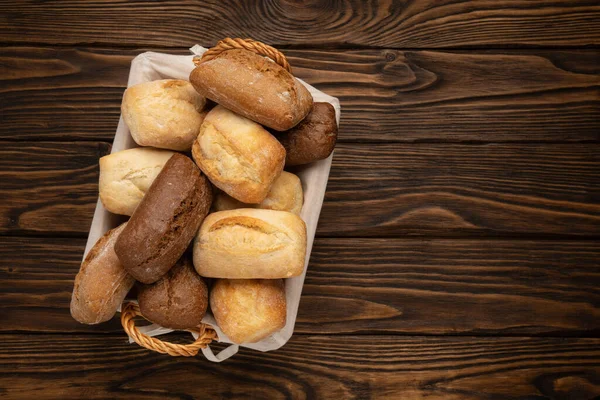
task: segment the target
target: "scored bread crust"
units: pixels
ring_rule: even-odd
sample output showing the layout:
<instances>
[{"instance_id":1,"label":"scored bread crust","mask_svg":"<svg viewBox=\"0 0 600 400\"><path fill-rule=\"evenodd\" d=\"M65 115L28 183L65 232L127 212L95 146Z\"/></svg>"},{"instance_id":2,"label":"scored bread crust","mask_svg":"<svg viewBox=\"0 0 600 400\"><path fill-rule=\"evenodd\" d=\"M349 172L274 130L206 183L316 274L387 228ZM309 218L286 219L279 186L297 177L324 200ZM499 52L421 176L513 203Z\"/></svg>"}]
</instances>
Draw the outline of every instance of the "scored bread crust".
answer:
<instances>
[{"instance_id":1,"label":"scored bread crust","mask_svg":"<svg viewBox=\"0 0 600 400\"><path fill-rule=\"evenodd\" d=\"M313 100L312 96L308 90L286 70L271 60L247 50L236 49L223 52L211 60L200 63L190 74L190 81L196 90L204 96L247 118L278 131L284 131L291 128L300 122L309 113Z\"/></svg>"},{"instance_id":2,"label":"scored bread crust","mask_svg":"<svg viewBox=\"0 0 600 400\"><path fill-rule=\"evenodd\" d=\"M242 279L268 279L287 278L301 275L304 269L306 249L306 227L301 218L291 212L256 209L236 209L212 213L205 219L195 240L193 248L194 266L201 276L217 278Z\"/></svg>"}]
</instances>

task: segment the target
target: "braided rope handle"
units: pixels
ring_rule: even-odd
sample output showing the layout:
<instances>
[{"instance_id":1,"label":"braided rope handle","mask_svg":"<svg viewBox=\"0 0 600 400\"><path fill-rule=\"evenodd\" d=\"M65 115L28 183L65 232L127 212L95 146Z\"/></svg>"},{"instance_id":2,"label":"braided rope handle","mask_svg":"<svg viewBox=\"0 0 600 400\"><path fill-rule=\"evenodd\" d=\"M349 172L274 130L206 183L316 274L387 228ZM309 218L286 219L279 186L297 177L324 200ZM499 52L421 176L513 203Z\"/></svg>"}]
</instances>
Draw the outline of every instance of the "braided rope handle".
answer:
<instances>
[{"instance_id":1,"label":"braided rope handle","mask_svg":"<svg viewBox=\"0 0 600 400\"><path fill-rule=\"evenodd\" d=\"M289 72L292 73L291 67L286 58L281 52L273 47L252 39L232 38L227 38L218 42L217 45L209 49L200 57L195 57L193 61L196 66L203 62L214 59L217 55L225 51L236 49L244 49L260 55L268 57L274 61Z\"/></svg>"},{"instance_id":2,"label":"braided rope handle","mask_svg":"<svg viewBox=\"0 0 600 400\"><path fill-rule=\"evenodd\" d=\"M148 349L164 354L168 354L172 356L180 356L189 357L197 355L199 351L207 346L214 340L218 339L216 332L208 325L202 324L195 329L190 329L186 331L198 333L198 338L192 343L184 345L167 342L147 335L139 331L135 325L134 318L137 316L142 316L138 305L132 302L128 302L122 306L121 317L121 323L125 331L137 344Z\"/></svg>"}]
</instances>

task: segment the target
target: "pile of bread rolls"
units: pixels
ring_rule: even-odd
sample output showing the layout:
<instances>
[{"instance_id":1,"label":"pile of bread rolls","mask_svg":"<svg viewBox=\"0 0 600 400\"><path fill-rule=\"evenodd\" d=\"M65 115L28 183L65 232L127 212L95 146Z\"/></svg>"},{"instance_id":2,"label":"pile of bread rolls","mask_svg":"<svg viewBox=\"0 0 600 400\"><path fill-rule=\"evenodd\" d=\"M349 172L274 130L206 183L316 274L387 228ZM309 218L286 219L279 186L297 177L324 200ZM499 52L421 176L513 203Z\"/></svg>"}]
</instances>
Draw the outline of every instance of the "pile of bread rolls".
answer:
<instances>
[{"instance_id":1,"label":"pile of bread rolls","mask_svg":"<svg viewBox=\"0 0 600 400\"><path fill-rule=\"evenodd\" d=\"M134 140L140 147L114 153L100 159L99 195L104 207L110 212L131 217L128 221L106 233L89 252L76 276L71 303L71 316L81 323L94 324L110 320L137 281L137 299L141 313L147 320L171 329L189 329L199 326L209 307L222 331L235 343L257 342L283 328L286 322L286 299L283 279L301 275L305 264L306 244L306 227L299 215L303 205L303 191L300 179L283 168L308 163L328 157L335 146L337 131L334 108L328 103L314 103L310 92L285 69L269 59L247 50L237 49L223 52L212 59L198 63L188 81L169 79L138 84L127 89L123 97L122 114Z\"/></svg>"}]
</instances>

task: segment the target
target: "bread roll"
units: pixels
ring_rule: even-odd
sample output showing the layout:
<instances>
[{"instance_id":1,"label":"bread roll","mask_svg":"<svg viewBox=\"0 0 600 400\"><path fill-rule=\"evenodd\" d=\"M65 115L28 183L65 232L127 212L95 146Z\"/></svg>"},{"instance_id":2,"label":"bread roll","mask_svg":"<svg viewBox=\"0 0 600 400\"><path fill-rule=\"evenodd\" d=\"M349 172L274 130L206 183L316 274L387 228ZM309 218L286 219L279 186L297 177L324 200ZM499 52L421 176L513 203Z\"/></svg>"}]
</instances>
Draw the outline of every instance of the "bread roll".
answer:
<instances>
[{"instance_id":1,"label":"bread roll","mask_svg":"<svg viewBox=\"0 0 600 400\"><path fill-rule=\"evenodd\" d=\"M276 178L282 173L285 157L285 151L283 147L273 136L257 123L236 114L221 106L216 106L206 116L192 150L193 157L199 167L208 177L213 184L237 200L247 203L259 203L264 200Z\"/></svg>"},{"instance_id":2,"label":"bread roll","mask_svg":"<svg viewBox=\"0 0 600 400\"><path fill-rule=\"evenodd\" d=\"M218 325L231 341L238 344L245 343L253 343L261 340L282 329L286 322L286 301L284 285L282 279L272 280L237 280L219 279L214 283L210 296L211 309Z\"/></svg>"},{"instance_id":3,"label":"bread roll","mask_svg":"<svg viewBox=\"0 0 600 400\"><path fill-rule=\"evenodd\" d=\"M128 224L116 242L115 251L127 271L139 281L148 284L156 282L171 268L182 255L193 238L210 208L212 198L211 187L208 181L189 158L178 153L170 158L151 186L131 217Z\"/></svg>"},{"instance_id":4,"label":"bread roll","mask_svg":"<svg viewBox=\"0 0 600 400\"><path fill-rule=\"evenodd\" d=\"M76 277L70 305L70 311L73 318L82 324L96 324L110 320L114 315L127 294L134 284L136 280L127 273L114 251L114 243L127 224L123 224L118 227L107 232L97 241L84 260Z\"/></svg>"},{"instance_id":5,"label":"bread roll","mask_svg":"<svg viewBox=\"0 0 600 400\"><path fill-rule=\"evenodd\" d=\"M338 129L335 116L335 108L329 103L314 103L312 110L304 120L295 127L287 131L277 135L278 140L282 143L286 150L286 166L292 166L304 164L327 158L332 152L336 143Z\"/></svg>"},{"instance_id":6,"label":"bread roll","mask_svg":"<svg viewBox=\"0 0 600 400\"><path fill-rule=\"evenodd\" d=\"M190 80L195 89L202 95L245 117L278 131L283 131L291 128L300 122L310 111L313 99L309 91L286 70L271 60L247 50L236 49L223 52L211 60L203 62L196 67L190 75Z\"/></svg>"},{"instance_id":7,"label":"bread roll","mask_svg":"<svg viewBox=\"0 0 600 400\"><path fill-rule=\"evenodd\" d=\"M213 211L221 211L242 208L250 208L269 209L283 211L289 211L299 216L303 203L303 193L301 181L297 176L289 172L283 171L273 184L266 198L260 204L250 204L239 202L222 191L216 194L213 206Z\"/></svg>"},{"instance_id":8,"label":"bread roll","mask_svg":"<svg viewBox=\"0 0 600 400\"><path fill-rule=\"evenodd\" d=\"M218 278L241 279L273 279L297 276L303 272L306 252L306 226L300 217L289 212L281 211L253 209L237 209L210 214L203 223L194 244L194 264L197 271L201 276Z\"/></svg>"},{"instance_id":9,"label":"bread roll","mask_svg":"<svg viewBox=\"0 0 600 400\"><path fill-rule=\"evenodd\" d=\"M195 271L190 260L183 257L158 281L150 285L140 285L138 299L140 310L144 318L161 326L173 329L186 329L197 327L201 322L206 312L208 304L208 290L205 282Z\"/></svg>"},{"instance_id":10,"label":"bread roll","mask_svg":"<svg viewBox=\"0 0 600 400\"><path fill-rule=\"evenodd\" d=\"M165 79L138 84L127 89L124 95L121 109L123 118L130 130L132 137L138 145L183 151L189 151L197 135L204 116L201 112L207 100L197 92L187 80Z\"/></svg>"},{"instance_id":11,"label":"bread roll","mask_svg":"<svg viewBox=\"0 0 600 400\"><path fill-rule=\"evenodd\" d=\"M164 165L174 153L170 151L151 148L133 148L110 154L100 158L99 196L104 206L108 211L116 214L131 215Z\"/></svg>"}]
</instances>

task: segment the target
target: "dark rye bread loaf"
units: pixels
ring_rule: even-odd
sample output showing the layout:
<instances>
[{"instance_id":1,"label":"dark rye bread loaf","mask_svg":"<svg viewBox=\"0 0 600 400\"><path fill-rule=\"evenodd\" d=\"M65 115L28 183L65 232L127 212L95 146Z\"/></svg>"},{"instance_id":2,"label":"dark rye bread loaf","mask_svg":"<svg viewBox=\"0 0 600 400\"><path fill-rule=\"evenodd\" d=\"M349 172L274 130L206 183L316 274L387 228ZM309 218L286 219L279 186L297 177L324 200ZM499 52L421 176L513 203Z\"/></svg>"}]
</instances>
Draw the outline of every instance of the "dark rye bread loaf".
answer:
<instances>
[{"instance_id":1,"label":"dark rye bread loaf","mask_svg":"<svg viewBox=\"0 0 600 400\"><path fill-rule=\"evenodd\" d=\"M205 314L208 306L208 291L206 283L196 272L190 260L184 256L159 280L151 285L139 285L138 302L142 315L148 320L166 328L177 329L186 329L198 326Z\"/></svg>"},{"instance_id":2,"label":"dark rye bread loaf","mask_svg":"<svg viewBox=\"0 0 600 400\"><path fill-rule=\"evenodd\" d=\"M305 164L327 158L332 152L336 144L338 129L335 114L335 109L330 103L322 102L314 103L311 111L304 120L290 130L281 133L273 132L286 150L286 166L292 166Z\"/></svg>"},{"instance_id":3,"label":"dark rye bread loaf","mask_svg":"<svg viewBox=\"0 0 600 400\"><path fill-rule=\"evenodd\" d=\"M271 60L247 50L237 49L223 52L211 60L200 63L190 74L190 81L196 90L202 95L214 101L228 109L260 124L279 131L283 131L291 128L300 122L309 112L313 101L310 92L286 70Z\"/></svg>"},{"instance_id":4,"label":"dark rye bread loaf","mask_svg":"<svg viewBox=\"0 0 600 400\"><path fill-rule=\"evenodd\" d=\"M115 244L115 251L126 270L138 281L149 284L157 281L175 264L185 251L208 212L212 201L212 190L210 184L190 158L177 153L170 158L152 184Z\"/></svg>"}]
</instances>

